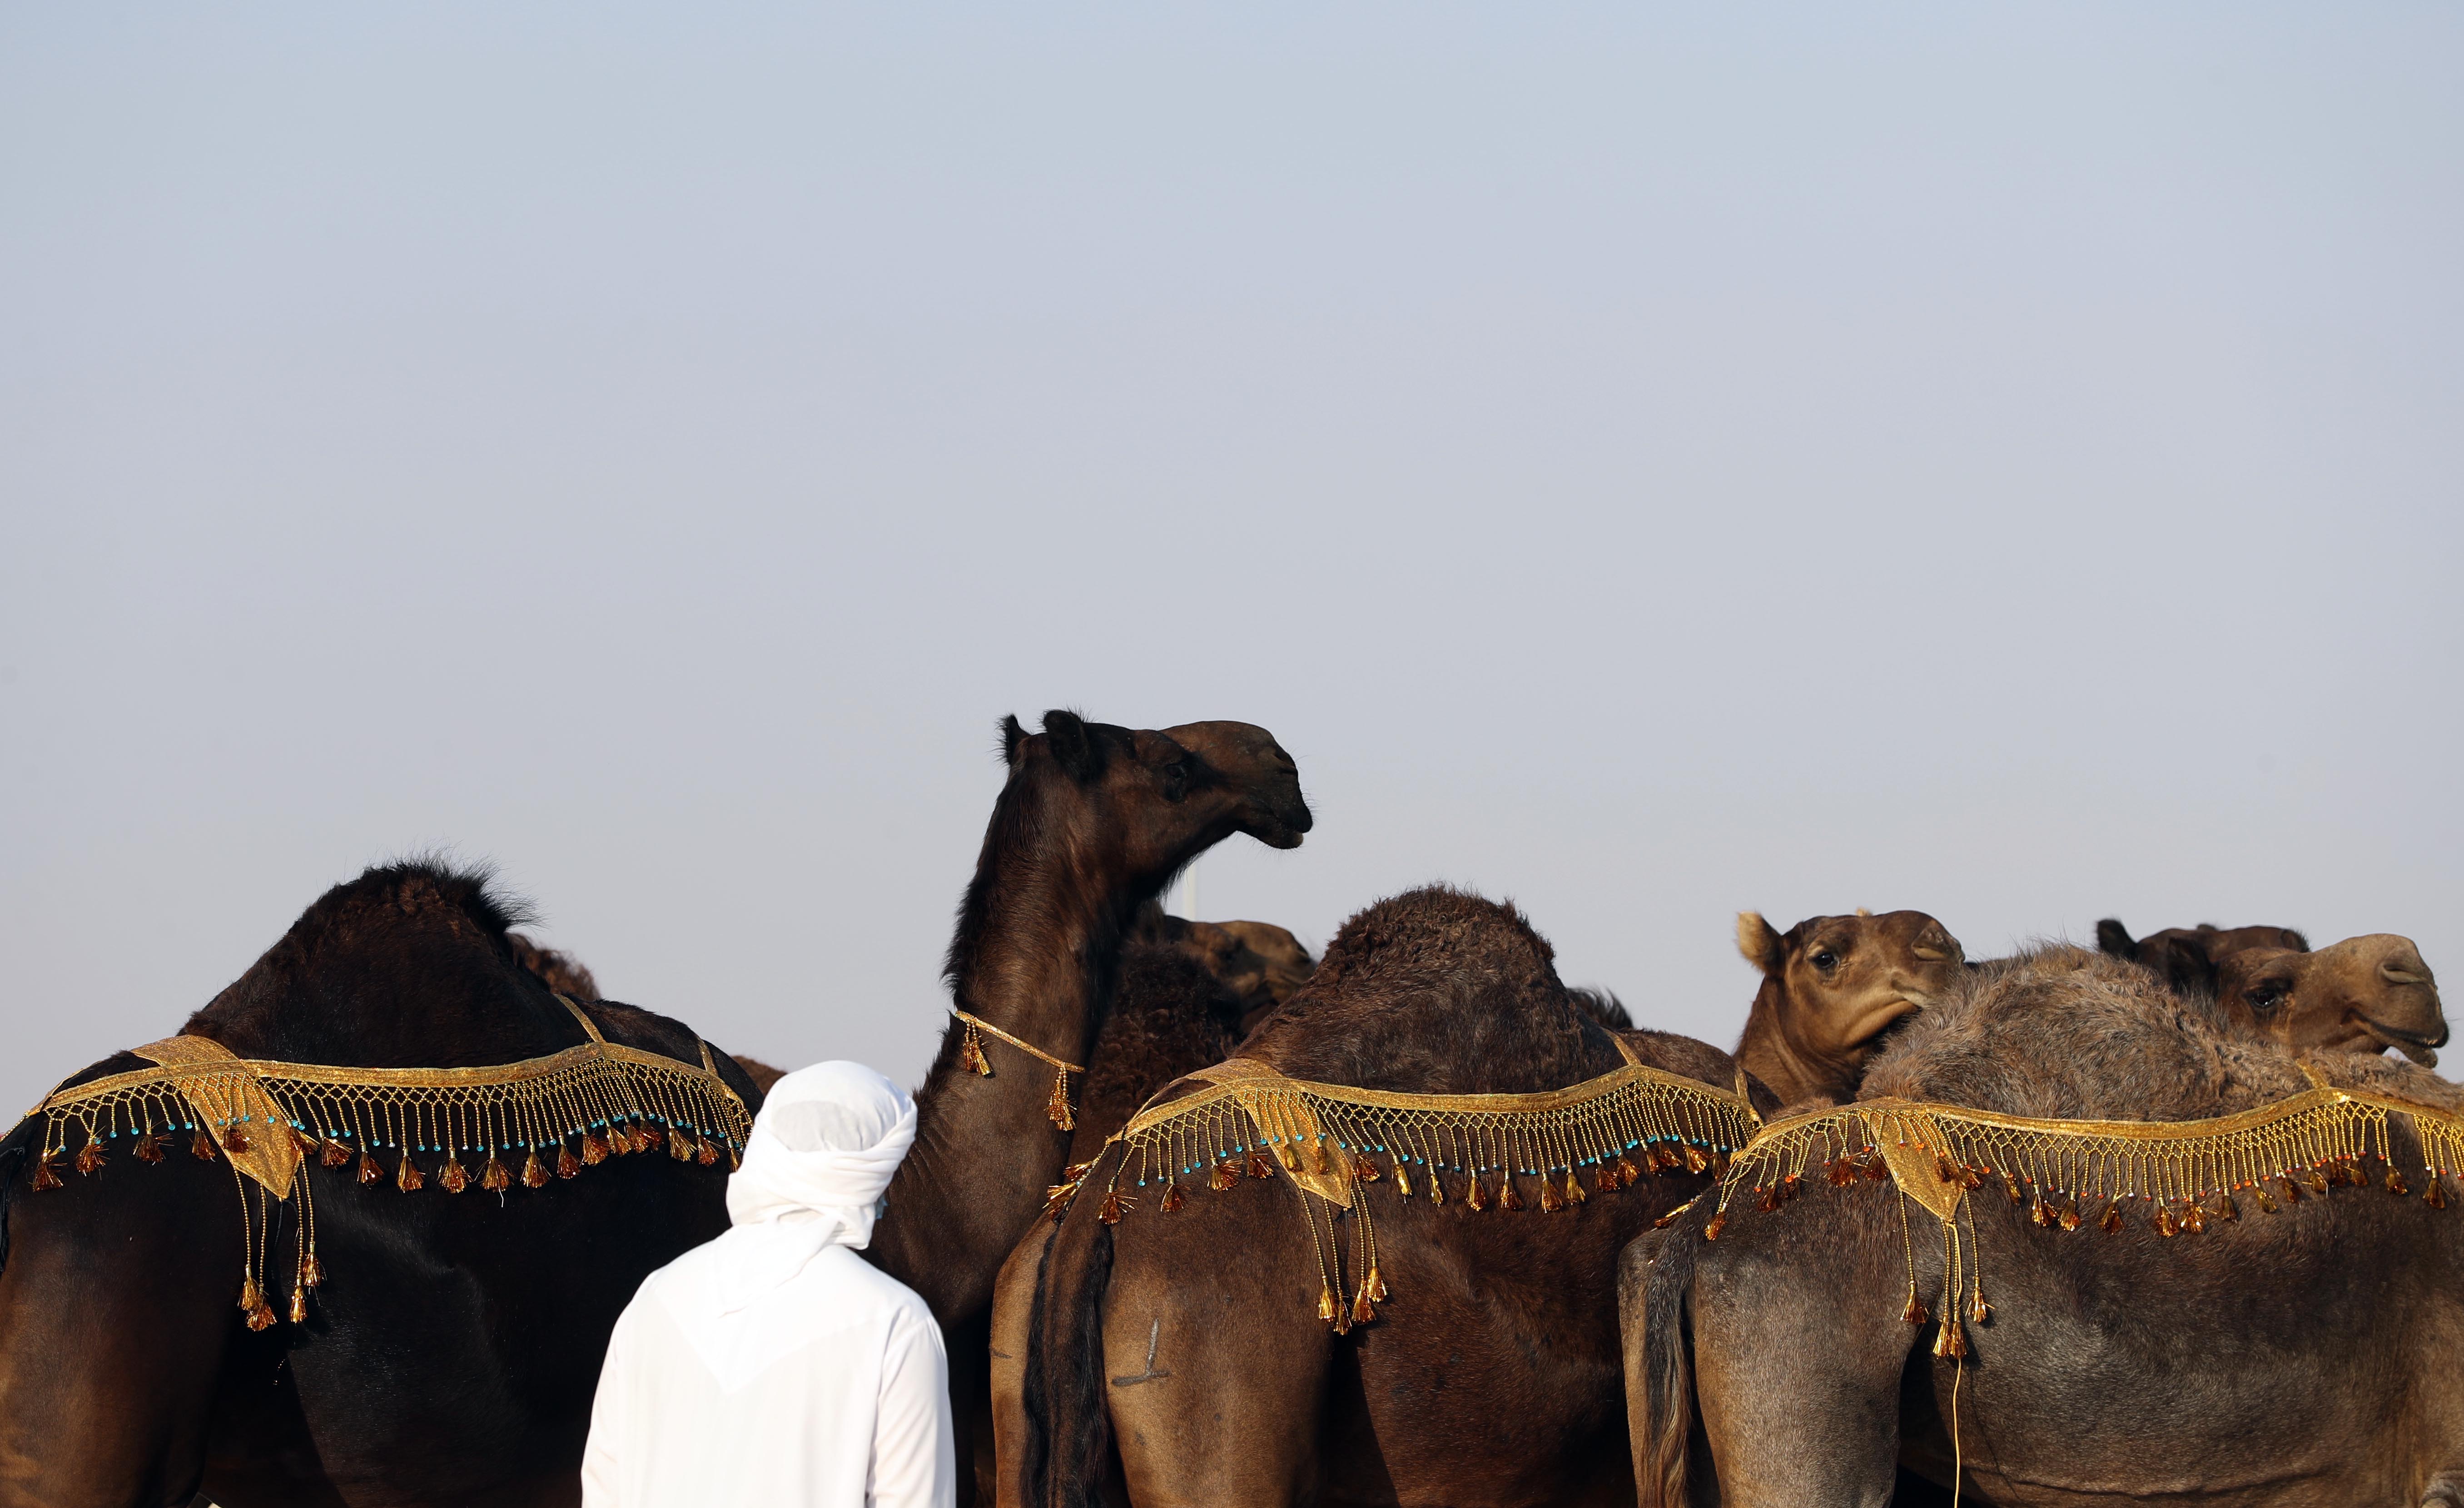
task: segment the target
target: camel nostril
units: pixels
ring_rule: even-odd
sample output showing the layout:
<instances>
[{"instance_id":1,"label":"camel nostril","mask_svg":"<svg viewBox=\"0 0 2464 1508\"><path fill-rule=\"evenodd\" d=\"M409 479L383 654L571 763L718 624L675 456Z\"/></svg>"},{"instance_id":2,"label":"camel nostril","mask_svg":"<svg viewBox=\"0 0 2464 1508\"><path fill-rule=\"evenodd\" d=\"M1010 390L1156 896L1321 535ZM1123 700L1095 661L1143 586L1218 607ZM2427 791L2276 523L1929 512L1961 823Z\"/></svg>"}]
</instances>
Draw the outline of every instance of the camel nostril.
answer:
<instances>
[{"instance_id":1,"label":"camel nostril","mask_svg":"<svg viewBox=\"0 0 2464 1508\"><path fill-rule=\"evenodd\" d=\"M1917 959L1927 962L1945 961L1948 955L1944 951L1936 948L1922 945L1912 948L1912 953Z\"/></svg>"},{"instance_id":2,"label":"camel nostril","mask_svg":"<svg viewBox=\"0 0 2464 1508\"><path fill-rule=\"evenodd\" d=\"M2388 982L2400 986L2425 984L2431 981L2426 971L2416 972L2410 969L2399 968L2394 962L2383 962L2379 969L2380 975Z\"/></svg>"}]
</instances>

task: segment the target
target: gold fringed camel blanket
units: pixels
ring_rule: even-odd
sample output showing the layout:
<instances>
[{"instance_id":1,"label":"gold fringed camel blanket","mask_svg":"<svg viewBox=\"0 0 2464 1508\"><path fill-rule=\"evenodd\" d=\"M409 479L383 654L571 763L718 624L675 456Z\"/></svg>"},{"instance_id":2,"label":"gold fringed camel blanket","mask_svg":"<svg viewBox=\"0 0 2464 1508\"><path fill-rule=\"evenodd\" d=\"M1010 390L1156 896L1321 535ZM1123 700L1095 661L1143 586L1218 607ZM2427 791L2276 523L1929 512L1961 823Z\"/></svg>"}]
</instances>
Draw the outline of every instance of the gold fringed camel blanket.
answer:
<instances>
[{"instance_id":1,"label":"gold fringed camel blanket","mask_svg":"<svg viewBox=\"0 0 2464 1508\"><path fill-rule=\"evenodd\" d=\"M1398 1197L1467 1209L1555 1213L1630 1186L1649 1172L1712 1172L1760 1126L1743 1096L1639 1063L1622 1041L1627 1065L1565 1089L1525 1094L1419 1095L1292 1080L1253 1060L1235 1059L1188 1077L1204 1087L1165 1104L1150 1104L1106 1145L1124 1146L1104 1189L1098 1218L1112 1225L1147 1197L1165 1214L1184 1207L1185 1181L1216 1191L1231 1189L1239 1178L1287 1178L1301 1192L1322 1272L1318 1316L1339 1332L1375 1318L1374 1304L1388 1298L1364 1186L1390 1180ZM1079 1192L1093 1160L1067 1170L1067 1181L1052 1190L1046 1213L1058 1218ZM1353 1248L1348 1267L1334 1224L1337 1210L1353 1211Z\"/></svg>"},{"instance_id":2,"label":"gold fringed camel blanket","mask_svg":"<svg viewBox=\"0 0 2464 1508\"><path fill-rule=\"evenodd\" d=\"M1717 1206L1703 1233L1713 1241L1746 1206L1770 1213L1791 1201L1817 1174L1831 1187L1886 1181L1942 1222L1946 1260L1941 1333L1933 1352L1955 1359L1967 1354L1960 1315L1981 1323L1991 1313L1974 1262L1973 1211L1965 1240L1958 1230L1963 1201L1990 1183L2040 1228L2121 1233L2136 1219L2166 1237L2203 1234L2242 1217L2244 1201L2268 1214L2339 1186L2365 1187L2365 1159L2376 1158L2387 1192L2409 1197L2412 1187L2394 1161L2388 1118L2406 1117L2416 1134L2424 1205L2441 1211L2451 1202L2446 1180L2464 1174L2464 1117L2417 1103L2329 1086L2313 1075L2314 1088L2280 1102L2228 1116L2185 1122L2068 1121L2019 1117L1940 1104L1882 1098L1771 1124L1734 1156L1717 1188ZM1921 1326L1932 1319L1918 1297L1912 1254L1904 1320Z\"/></svg>"},{"instance_id":3,"label":"gold fringed camel blanket","mask_svg":"<svg viewBox=\"0 0 2464 1508\"><path fill-rule=\"evenodd\" d=\"M58 1189L72 1126L84 1133L70 1165L89 1176L108 1163L107 1143L121 1134L136 1138L129 1153L143 1163L161 1163L184 1134L193 1158L228 1162L240 1193L246 1253L240 1305L254 1330L273 1324L267 1248L270 1204L301 1195L290 1320L305 1322L307 1291L321 1283L308 1166L355 1170L362 1186L390 1181L406 1193L433 1182L449 1192L539 1188L611 1157L665 1148L679 1163L737 1166L752 1121L743 1104L719 1075L706 1042L698 1065L605 1040L593 1020L566 999L589 1040L555 1055L500 1065L451 1069L347 1067L240 1059L221 1043L200 1037L179 1036L131 1050L156 1065L55 1091L31 1113L47 1117L31 1181L35 1192ZM376 1156L386 1147L394 1154L390 1171Z\"/></svg>"}]
</instances>

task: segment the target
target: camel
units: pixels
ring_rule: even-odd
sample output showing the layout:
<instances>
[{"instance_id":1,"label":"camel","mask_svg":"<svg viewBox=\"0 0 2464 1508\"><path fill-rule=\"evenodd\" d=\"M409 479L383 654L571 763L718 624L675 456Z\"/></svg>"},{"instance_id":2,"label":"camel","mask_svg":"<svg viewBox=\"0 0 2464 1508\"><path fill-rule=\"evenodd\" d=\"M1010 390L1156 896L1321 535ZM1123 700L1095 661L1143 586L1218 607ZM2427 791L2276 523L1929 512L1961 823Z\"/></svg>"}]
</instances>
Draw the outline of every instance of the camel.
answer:
<instances>
[{"instance_id":1,"label":"camel","mask_svg":"<svg viewBox=\"0 0 2464 1508\"><path fill-rule=\"evenodd\" d=\"M233 1307L246 1257L229 1146L106 1141L46 1184L39 1115L0 1140L0 1504L145 1505L184 1501L200 1488L223 1503L570 1504L606 1333L649 1270L725 1229L723 1158L693 1159L683 1126L670 1126L671 1156L602 1156L607 1147L567 1135L544 1165L461 1194L452 1157L398 1146L329 1142L311 1163L320 1288L275 1259L296 1250L305 1196L258 1200L265 1225L257 1247L270 1284L297 1306L291 1323ZM419 863L376 867L317 901L269 951L182 1028L245 1058L361 1066L482 1067L547 1056L583 1043L585 1028L526 966L507 931L522 915L476 874ZM697 1064L699 1038L681 1022L605 1000L582 1008L605 1039ZM729 1058L715 1055L715 1071L749 1107L760 1095ZM71 1077L72 1084L149 1065L123 1052Z\"/></svg>"},{"instance_id":2,"label":"camel","mask_svg":"<svg viewBox=\"0 0 2464 1508\"><path fill-rule=\"evenodd\" d=\"M2150 968L2177 991L2215 991L2222 962L2234 953L2249 949L2309 951L2309 944L2300 930L2262 925L2223 929L2208 923L2192 928L2165 929L2135 940L2117 918L2105 918L2096 924L2097 946L2104 953Z\"/></svg>"},{"instance_id":3,"label":"camel","mask_svg":"<svg viewBox=\"0 0 2464 1508\"><path fill-rule=\"evenodd\" d=\"M1176 917L1164 912L1159 903L1152 902L1142 909L1132 939L1180 949L1201 964L1240 1000L1241 1013L1237 1025L1243 1037L1305 981L1316 962L1292 932L1272 924L1253 921L1203 922Z\"/></svg>"},{"instance_id":4,"label":"camel","mask_svg":"<svg viewBox=\"0 0 2464 1508\"><path fill-rule=\"evenodd\" d=\"M1757 912L1740 912L1736 929L1740 952L1764 974L1734 1056L1786 1105L1853 1097L1864 1066L1891 1027L1960 986L1965 952L1940 922L1924 912L1903 910L1878 915L1861 910L1853 915L1810 917L1781 934Z\"/></svg>"},{"instance_id":5,"label":"camel","mask_svg":"<svg viewBox=\"0 0 2464 1508\"><path fill-rule=\"evenodd\" d=\"M1620 1279L1638 1485L1643 1504L1885 1503L1898 1461L2008 1508L2187 1501L2231 1505L2464 1504L2464 1395L2453 1387L2453 1359L2464 1352L2464 1247L2453 1231L2455 1178L2423 1170L2424 1150L2406 1116L2387 1116L2391 1161L2332 1162L2183 1201L2103 1200L1972 1168L1930 1188L1954 1204L1955 1234L1884 1170L1883 1147L1837 1159L1850 1177L1807 1177L1803 1195L1705 1201L1625 1254ZM2464 1090L2411 1065L2343 1052L2295 1054L2211 1002L2173 994L2152 973L2089 951L2055 944L1992 964L1910 1022L1868 1067L1860 1101L1910 1100L2066 1121L2187 1121L2260 1109L2326 1083L2452 1113L2464 1109Z\"/></svg>"},{"instance_id":6,"label":"camel","mask_svg":"<svg viewBox=\"0 0 2464 1508\"><path fill-rule=\"evenodd\" d=\"M1132 1503L1281 1504L1307 1501L1547 1503L1627 1497L1612 1296L1615 1257L1628 1240L1705 1185L1675 1157L1623 1187L1607 1177L1576 1202L1548 1180L1497 1175L1361 1159L1377 1180L1352 1186L1374 1208L1378 1275L1341 1303L1322 1292L1313 1195L1285 1188L1262 1150L1171 1190L1080 1195L1018 1248L1004 1291L1023 1263L1037 1268L1027 1324L1005 1303L996 1328L1026 1343L996 1371L1002 1502L1089 1504L1111 1489ZM1574 1004L1554 972L1551 948L1512 907L1441 887L1381 901L1346 923L1308 983L1242 1044L1239 1058L1293 1079L1437 1095L1552 1091L1607 1074L1627 1060L1614 1036ZM1637 1059L1724 1091L1737 1082L1729 1056L1687 1038L1628 1033ZM1093 1191L1121 1171L1128 1144L1114 1143L1078 1186ZM1155 1097L1163 1104L1200 1086L1187 1081Z\"/></svg>"},{"instance_id":7,"label":"camel","mask_svg":"<svg viewBox=\"0 0 2464 1508\"><path fill-rule=\"evenodd\" d=\"M2391 1046L2426 1068L2436 1066L2435 1049L2446 1044L2449 1035L2431 973L2411 940L2389 933L2350 938L2313 952L2277 948L2248 948L2226 955L2218 965L2217 1000L2245 1029L2270 1037L2286 1047L2379 1053Z\"/></svg>"},{"instance_id":8,"label":"camel","mask_svg":"<svg viewBox=\"0 0 2464 1508\"><path fill-rule=\"evenodd\" d=\"M996 804L976 873L966 891L944 970L957 1009L1059 1060L1087 1065L1112 1001L1125 935L1142 906L1195 856L1238 832L1283 850L1298 846L1313 823L1291 759L1265 730L1238 722L1201 722L1155 732L1097 723L1056 710L1032 735L1011 717L1001 727L1008 779ZM993 1287L1002 1262L1039 1212L1067 1157L1074 1115L1055 1116L1053 1068L1005 1040L966 1030L954 1019L918 1096L917 1142L894 1179L867 1257L923 1297L944 1327L963 1495L989 1452L989 1325Z\"/></svg>"}]
</instances>

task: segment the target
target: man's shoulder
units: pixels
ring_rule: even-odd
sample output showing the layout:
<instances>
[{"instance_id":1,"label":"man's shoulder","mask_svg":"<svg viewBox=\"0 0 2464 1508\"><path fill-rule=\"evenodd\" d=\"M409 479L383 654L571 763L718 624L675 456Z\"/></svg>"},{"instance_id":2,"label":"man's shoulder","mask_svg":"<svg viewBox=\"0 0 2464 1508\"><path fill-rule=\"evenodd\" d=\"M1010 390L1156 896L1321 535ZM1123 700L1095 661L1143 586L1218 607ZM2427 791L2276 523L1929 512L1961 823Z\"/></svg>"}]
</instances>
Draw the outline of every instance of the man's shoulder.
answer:
<instances>
[{"instance_id":1,"label":"man's shoulder","mask_svg":"<svg viewBox=\"0 0 2464 1508\"><path fill-rule=\"evenodd\" d=\"M843 1286L891 1318L917 1321L929 1326L936 1324L927 1304L914 1290L864 1258L859 1253L845 1247L833 1247L807 1270L809 1275L822 1268L826 1280Z\"/></svg>"}]
</instances>

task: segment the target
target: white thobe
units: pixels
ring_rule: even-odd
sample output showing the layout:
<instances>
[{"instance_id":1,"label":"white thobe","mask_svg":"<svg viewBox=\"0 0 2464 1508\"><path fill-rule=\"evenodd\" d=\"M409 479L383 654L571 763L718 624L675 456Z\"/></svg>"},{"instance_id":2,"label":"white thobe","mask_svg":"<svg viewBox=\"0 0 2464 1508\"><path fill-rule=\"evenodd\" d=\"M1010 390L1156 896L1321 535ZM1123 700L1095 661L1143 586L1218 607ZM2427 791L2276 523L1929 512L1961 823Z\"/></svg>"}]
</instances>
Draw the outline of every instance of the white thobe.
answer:
<instances>
[{"instance_id":1,"label":"white thobe","mask_svg":"<svg viewBox=\"0 0 2464 1508\"><path fill-rule=\"evenodd\" d=\"M922 1299L843 1245L824 1247L795 1277L744 1308L719 1315L707 1300L718 1242L691 1251L648 1278L615 1327L597 1391L583 1473L583 1508L952 1508L955 1475L943 1342Z\"/></svg>"}]
</instances>

